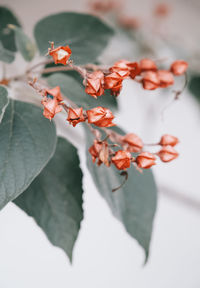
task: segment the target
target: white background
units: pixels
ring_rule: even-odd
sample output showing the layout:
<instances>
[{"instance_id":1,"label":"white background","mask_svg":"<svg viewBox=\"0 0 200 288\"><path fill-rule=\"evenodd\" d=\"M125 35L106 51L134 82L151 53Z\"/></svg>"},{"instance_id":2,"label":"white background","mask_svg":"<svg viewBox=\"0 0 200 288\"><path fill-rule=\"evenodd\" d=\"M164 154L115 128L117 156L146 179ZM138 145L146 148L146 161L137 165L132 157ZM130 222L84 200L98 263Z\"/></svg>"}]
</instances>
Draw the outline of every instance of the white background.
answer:
<instances>
[{"instance_id":1,"label":"white background","mask_svg":"<svg viewBox=\"0 0 200 288\"><path fill-rule=\"evenodd\" d=\"M199 269L200 265L200 212L194 210L165 197L164 190L160 189L158 207L155 220L149 262L143 267L144 254L142 250L137 243L126 234L121 224L113 218L106 203L97 192L88 173L84 178L84 204L85 216L75 248L72 267L63 251L51 245L44 234L32 219L12 204L7 205L0 213L0 288L32 288L39 287L100 288L144 288L148 287L157 288L200 288L200 283ZM127 82L120 96L121 109L117 116L117 122L129 131L135 132L142 136L145 141L153 142L159 139L160 135L167 132L180 138L181 143L177 148L181 155L178 160L166 165L159 163L154 170L159 187L163 186L200 200L199 182L200 144L200 108L188 92L185 92L181 100L173 105L167 112L164 123L160 118L160 112L163 106L170 98L163 100L157 93L141 91L134 83ZM30 35L33 24L40 18L50 13L71 9L81 10L84 6L83 1L71 1L63 0L51 1L0 0L0 4L8 5L13 8L26 26L26 30ZM197 10L190 6L196 2L178 1L176 5L169 26L175 25L175 29L184 35L183 31L187 32L189 45L194 45L193 30L199 23ZM127 6L127 10L131 9L145 14L153 2L142 1L138 4L131 1ZM78 127L73 138L74 143L79 143L79 147L83 145L82 136L77 142L76 133L83 133ZM84 156L81 151L81 165L85 170ZM59 133L64 134L69 130L62 129Z\"/></svg>"}]
</instances>

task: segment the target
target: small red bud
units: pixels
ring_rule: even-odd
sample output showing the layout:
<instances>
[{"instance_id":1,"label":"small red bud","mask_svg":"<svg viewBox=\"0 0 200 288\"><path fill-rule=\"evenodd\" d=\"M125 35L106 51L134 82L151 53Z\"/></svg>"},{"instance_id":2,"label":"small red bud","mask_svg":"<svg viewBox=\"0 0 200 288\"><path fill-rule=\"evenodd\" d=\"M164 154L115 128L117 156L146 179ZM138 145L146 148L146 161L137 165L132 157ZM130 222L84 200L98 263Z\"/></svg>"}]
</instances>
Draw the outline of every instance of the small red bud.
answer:
<instances>
[{"instance_id":1,"label":"small red bud","mask_svg":"<svg viewBox=\"0 0 200 288\"><path fill-rule=\"evenodd\" d=\"M154 155L148 152L143 152L139 154L136 159L136 162L139 168L147 169L156 164L155 162L156 158Z\"/></svg>"},{"instance_id":2,"label":"small red bud","mask_svg":"<svg viewBox=\"0 0 200 288\"><path fill-rule=\"evenodd\" d=\"M93 163L95 163L96 160L99 156L99 152L100 152L102 147L102 143L98 141L95 139L92 146L88 149L89 153L91 154Z\"/></svg>"},{"instance_id":3,"label":"small red bud","mask_svg":"<svg viewBox=\"0 0 200 288\"><path fill-rule=\"evenodd\" d=\"M131 161L131 154L129 152L122 150L120 150L115 153L115 157L114 155L111 160L118 170L123 170L130 167Z\"/></svg>"},{"instance_id":4,"label":"small red bud","mask_svg":"<svg viewBox=\"0 0 200 288\"><path fill-rule=\"evenodd\" d=\"M72 52L70 48L68 47L70 46L60 46L54 49L50 49L49 51L49 55L52 56L53 60L54 60L55 64L62 63L60 64L66 65L68 61L68 60L70 57Z\"/></svg>"},{"instance_id":5,"label":"small red bud","mask_svg":"<svg viewBox=\"0 0 200 288\"><path fill-rule=\"evenodd\" d=\"M133 133L128 133L130 134L126 134L122 139L122 142L127 143L129 145L127 150L130 152L137 152L141 151L141 150L143 147L143 143L141 139L135 134Z\"/></svg>"},{"instance_id":6,"label":"small red bud","mask_svg":"<svg viewBox=\"0 0 200 288\"><path fill-rule=\"evenodd\" d=\"M55 114L56 114L62 111L62 107L59 104L59 103L55 96L53 99L49 98L48 98L45 96L43 100L41 102L44 107L44 109L43 113L44 117L45 117L50 120L53 118L54 118Z\"/></svg>"},{"instance_id":7,"label":"small red bud","mask_svg":"<svg viewBox=\"0 0 200 288\"><path fill-rule=\"evenodd\" d=\"M111 73L112 72L116 72L121 73L120 76L124 79L129 76L133 79L138 75L140 74L140 70L139 66L137 62L130 62L126 60L121 60L117 62L110 68ZM123 75L122 73L123 71Z\"/></svg>"},{"instance_id":8,"label":"small red bud","mask_svg":"<svg viewBox=\"0 0 200 288\"><path fill-rule=\"evenodd\" d=\"M182 75L185 73L188 67L188 63L182 60L178 60L174 62L173 62L170 69L173 74L177 76Z\"/></svg>"},{"instance_id":9,"label":"small red bud","mask_svg":"<svg viewBox=\"0 0 200 288\"><path fill-rule=\"evenodd\" d=\"M85 120L83 113L83 108L81 107L82 108L77 108L75 109L69 108L67 121L69 121L69 123L73 125L74 128L78 123L86 121Z\"/></svg>"},{"instance_id":10,"label":"small red bud","mask_svg":"<svg viewBox=\"0 0 200 288\"><path fill-rule=\"evenodd\" d=\"M97 98L97 96L101 96L104 92L104 87L103 89L104 81L104 76L103 72L99 71L94 71L88 75L87 82L85 90L86 93L94 97L95 98Z\"/></svg>"},{"instance_id":11,"label":"small red bud","mask_svg":"<svg viewBox=\"0 0 200 288\"><path fill-rule=\"evenodd\" d=\"M122 87L122 82L124 78L129 76L129 71L120 71L116 72L113 72L105 77L104 81L105 81L104 89L110 89L113 95L117 96L120 92Z\"/></svg>"},{"instance_id":12,"label":"small red bud","mask_svg":"<svg viewBox=\"0 0 200 288\"><path fill-rule=\"evenodd\" d=\"M154 90L158 88L160 83L157 73L152 71L147 71L149 72L145 72L142 80L143 88L147 90Z\"/></svg>"},{"instance_id":13,"label":"small red bud","mask_svg":"<svg viewBox=\"0 0 200 288\"><path fill-rule=\"evenodd\" d=\"M51 89L46 89L44 94L46 95L44 96L47 96L48 99L48 96L52 96L56 98L58 101L59 102L63 101L63 99L61 93L60 88L61 87L57 86Z\"/></svg>"},{"instance_id":14,"label":"small red bud","mask_svg":"<svg viewBox=\"0 0 200 288\"><path fill-rule=\"evenodd\" d=\"M140 65L141 72L150 71L157 71L157 67L154 61L150 59L146 58L145 58L141 60L140 59L139 67Z\"/></svg>"},{"instance_id":15,"label":"small red bud","mask_svg":"<svg viewBox=\"0 0 200 288\"><path fill-rule=\"evenodd\" d=\"M123 16L119 18L119 22L120 26L121 26L126 29L137 29L141 27L141 22L138 18L132 17Z\"/></svg>"},{"instance_id":16,"label":"small red bud","mask_svg":"<svg viewBox=\"0 0 200 288\"><path fill-rule=\"evenodd\" d=\"M172 146L168 145L169 146L163 146L161 150L156 154L160 157L161 161L165 162L169 162L177 158L179 154L178 153Z\"/></svg>"},{"instance_id":17,"label":"small red bud","mask_svg":"<svg viewBox=\"0 0 200 288\"><path fill-rule=\"evenodd\" d=\"M117 4L116 1L110 0L106 1L96 0L95 1L91 1L90 6L90 7L93 11L101 13L105 13L111 11L116 8L117 8Z\"/></svg>"},{"instance_id":18,"label":"small red bud","mask_svg":"<svg viewBox=\"0 0 200 288\"><path fill-rule=\"evenodd\" d=\"M174 80L173 75L172 73L166 70L159 70L157 73L159 81L160 81L159 87L164 88L165 88L174 84Z\"/></svg>"},{"instance_id":19,"label":"small red bud","mask_svg":"<svg viewBox=\"0 0 200 288\"><path fill-rule=\"evenodd\" d=\"M95 139L92 146L88 150L92 157L92 160L94 164L96 160L98 157L98 163L96 164L101 165L103 163L108 167L110 166L109 159L109 154L108 143L104 141L102 142Z\"/></svg>"},{"instance_id":20,"label":"small red bud","mask_svg":"<svg viewBox=\"0 0 200 288\"><path fill-rule=\"evenodd\" d=\"M116 125L111 121L114 119L114 116L110 110L106 108L99 106L100 107L96 107L90 110L88 110L86 111L88 118L88 123L93 124L100 127L111 127Z\"/></svg>"},{"instance_id":21,"label":"small red bud","mask_svg":"<svg viewBox=\"0 0 200 288\"><path fill-rule=\"evenodd\" d=\"M170 6L169 8L168 4L164 3L161 3L157 5L154 12L155 14L155 16L162 17L168 16L168 15L170 11Z\"/></svg>"},{"instance_id":22,"label":"small red bud","mask_svg":"<svg viewBox=\"0 0 200 288\"><path fill-rule=\"evenodd\" d=\"M167 134L166 134L162 136L160 142L158 143L162 146L168 146L166 145L174 146L178 144L179 143L179 139L177 137Z\"/></svg>"}]
</instances>

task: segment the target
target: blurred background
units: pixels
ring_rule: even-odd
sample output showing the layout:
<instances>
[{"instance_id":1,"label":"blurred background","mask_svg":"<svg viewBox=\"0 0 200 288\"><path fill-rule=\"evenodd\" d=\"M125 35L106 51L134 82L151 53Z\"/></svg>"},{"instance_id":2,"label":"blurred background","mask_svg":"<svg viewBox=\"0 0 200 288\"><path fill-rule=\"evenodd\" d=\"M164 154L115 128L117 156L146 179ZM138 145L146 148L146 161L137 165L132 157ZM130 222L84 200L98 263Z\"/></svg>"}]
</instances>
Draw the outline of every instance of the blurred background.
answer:
<instances>
[{"instance_id":1,"label":"blurred background","mask_svg":"<svg viewBox=\"0 0 200 288\"><path fill-rule=\"evenodd\" d=\"M90 288L122 288L144 288L148 287L157 288L179 287L184 288L200 288L199 268L200 264L200 179L199 174L200 152L200 104L189 89L185 90L178 101L173 101L174 94L170 89L166 92L155 91L147 92L139 88L136 84L127 79L119 98L120 109L116 116L117 122L128 131L137 133L147 142L156 142L162 134L167 133L177 136L181 141L177 148L180 153L180 158L167 165L161 163L153 168L159 191L159 197L152 238L149 262L143 267L144 254L142 250L137 243L126 234L122 226L112 215L107 205L96 190L89 174L84 174L84 202L85 218L74 251L74 260L71 266L63 251L51 245L42 231L33 220L13 204L7 205L0 213L0 288L68 287L73 288L85 287ZM72 11L89 12L97 15L118 29L118 33L111 43L101 60L106 63L125 58L136 61L144 56L162 60L161 65L167 65L176 59L183 59L189 62L189 80L194 75L200 75L200 30L200 0L174 0L162 2L151 0L145 0L135 1L131 0L112 2L111 8L99 8L93 4L97 1L65 0L50 1L0 0L0 5L8 6L15 12L21 21L27 34L31 35L35 22L41 18L50 14L63 11ZM84 140L81 128L74 130L65 127L60 128L60 135L66 135L70 129L73 133L73 143L80 148L81 166L86 170L84 151ZM20 56L15 65L18 72L24 64ZM184 83L183 78L176 82L177 87L182 87ZM27 91L27 95L32 93L29 88L24 87ZM108 3L108 1L98 1L100 3ZM15 88L20 93L20 87Z\"/></svg>"}]
</instances>

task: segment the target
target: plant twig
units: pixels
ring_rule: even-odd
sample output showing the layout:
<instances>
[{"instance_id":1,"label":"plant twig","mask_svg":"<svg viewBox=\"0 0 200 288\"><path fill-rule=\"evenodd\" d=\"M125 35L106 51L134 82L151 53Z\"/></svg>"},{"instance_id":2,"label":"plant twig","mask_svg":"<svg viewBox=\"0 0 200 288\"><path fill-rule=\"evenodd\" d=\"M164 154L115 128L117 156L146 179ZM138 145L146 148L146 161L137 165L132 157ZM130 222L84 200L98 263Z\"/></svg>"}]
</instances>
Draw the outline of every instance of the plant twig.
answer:
<instances>
[{"instance_id":1,"label":"plant twig","mask_svg":"<svg viewBox=\"0 0 200 288\"><path fill-rule=\"evenodd\" d=\"M180 95L184 92L185 88L187 87L188 81L187 73L184 74L185 79L184 80L184 84L182 88L183 89L178 90L174 90L173 93L175 93L175 95L171 101L164 107L161 113L161 117L163 121L164 119L164 114L166 111L175 101L180 99Z\"/></svg>"}]
</instances>

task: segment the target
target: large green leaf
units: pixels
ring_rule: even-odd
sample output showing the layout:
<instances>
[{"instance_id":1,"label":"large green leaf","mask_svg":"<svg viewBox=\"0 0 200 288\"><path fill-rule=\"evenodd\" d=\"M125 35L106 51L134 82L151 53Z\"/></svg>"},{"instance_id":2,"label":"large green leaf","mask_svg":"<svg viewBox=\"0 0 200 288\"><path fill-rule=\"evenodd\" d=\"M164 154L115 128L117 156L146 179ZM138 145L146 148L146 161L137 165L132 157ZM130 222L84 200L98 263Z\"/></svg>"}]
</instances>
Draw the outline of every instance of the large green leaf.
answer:
<instances>
[{"instance_id":1,"label":"large green leaf","mask_svg":"<svg viewBox=\"0 0 200 288\"><path fill-rule=\"evenodd\" d=\"M119 187L123 180L120 175L119 171L112 166L108 168L104 165L98 166L91 161L91 156L88 152L88 148L93 144L93 137L88 128L85 127L87 144L87 165L96 186L99 192L107 202L114 216L122 223L129 234L138 241L140 245L144 248L146 256L146 260L148 259L150 242L152 233L153 221L156 209L157 199L157 191L153 175L151 170L144 171L141 175L134 167L128 169L129 178L119 191L112 192L113 188Z\"/></svg>"},{"instance_id":2,"label":"large green leaf","mask_svg":"<svg viewBox=\"0 0 200 288\"><path fill-rule=\"evenodd\" d=\"M14 61L15 57L15 53L4 48L1 42L0 43L0 61L7 63L12 63Z\"/></svg>"},{"instance_id":3,"label":"large green leaf","mask_svg":"<svg viewBox=\"0 0 200 288\"><path fill-rule=\"evenodd\" d=\"M102 53L108 42L110 38L113 34L113 30L110 28L99 19L93 16L85 14L75 13L65 13L54 14L42 19L36 24L34 34L40 51L42 55L46 55L49 45L49 41L54 41L56 46L61 45L69 45L72 50L72 58L76 64L83 64L95 61L98 56Z\"/></svg>"},{"instance_id":4,"label":"large green leaf","mask_svg":"<svg viewBox=\"0 0 200 288\"><path fill-rule=\"evenodd\" d=\"M11 51L15 52L17 50L16 48L14 36L14 32L7 27L8 24L12 24L18 26L20 26L19 22L12 12L8 8L1 6L0 7L0 41L1 41L4 48Z\"/></svg>"},{"instance_id":5,"label":"large green leaf","mask_svg":"<svg viewBox=\"0 0 200 288\"><path fill-rule=\"evenodd\" d=\"M196 98L199 102L200 100L200 75L195 75L197 76L193 76L190 81L189 84L189 86L188 87L191 92Z\"/></svg>"},{"instance_id":6,"label":"large green leaf","mask_svg":"<svg viewBox=\"0 0 200 288\"><path fill-rule=\"evenodd\" d=\"M37 178L33 181L27 190L17 198L14 202L30 216L32 216L45 233L53 245L60 247L65 251L72 261L72 253L74 245L79 232L81 220L83 219L82 198L83 193L82 186L82 173L79 164L79 160L76 148L66 140L62 138L58 138L58 141L56 151L53 157Z\"/></svg>"},{"instance_id":7,"label":"large green leaf","mask_svg":"<svg viewBox=\"0 0 200 288\"><path fill-rule=\"evenodd\" d=\"M56 144L56 135L55 126L43 117L41 109L31 104L11 100L6 110L0 126L0 209L7 204L7 203L15 198L27 188L33 180L42 170L54 153Z\"/></svg>"},{"instance_id":8,"label":"large green leaf","mask_svg":"<svg viewBox=\"0 0 200 288\"><path fill-rule=\"evenodd\" d=\"M0 122L2 121L4 114L4 113L9 102L7 89L4 87L0 85Z\"/></svg>"},{"instance_id":9,"label":"large green leaf","mask_svg":"<svg viewBox=\"0 0 200 288\"><path fill-rule=\"evenodd\" d=\"M68 98L78 105L84 107L85 109L89 109L98 106L103 106L109 108L117 108L117 102L115 97L111 95L107 92L103 95L99 97L96 99L85 93L85 91L84 86L79 83L78 81L71 77L61 73L55 73L47 78L48 84L53 87L54 86L60 86L62 93Z\"/></svg>"},{"instance_id":10,"label":"large green leaf","mask_svg":"<svg viewBox=\"0 0 200 288\"><path fill-rule=\"evenodd\" d=\"M28 36L24 33L22 29L14 25L10 24L11 25L8 25L10 29L14 31L15 35L15 39L17 48L20 53L21 53L23 57L26 61L30 61L34 58L36 50L36 46L35 45Z\"/></svg>"}]
</instances>

